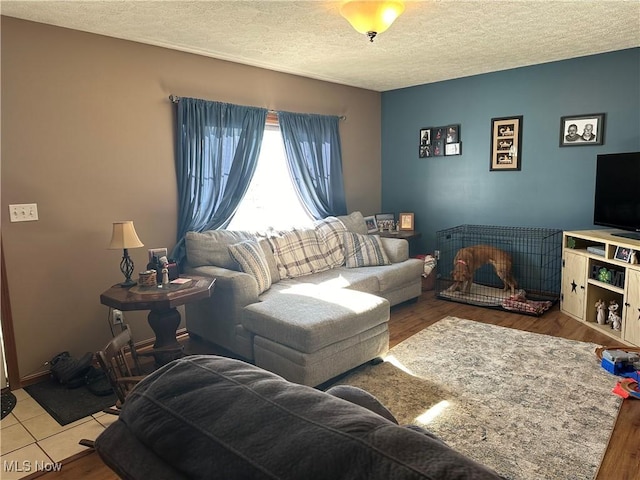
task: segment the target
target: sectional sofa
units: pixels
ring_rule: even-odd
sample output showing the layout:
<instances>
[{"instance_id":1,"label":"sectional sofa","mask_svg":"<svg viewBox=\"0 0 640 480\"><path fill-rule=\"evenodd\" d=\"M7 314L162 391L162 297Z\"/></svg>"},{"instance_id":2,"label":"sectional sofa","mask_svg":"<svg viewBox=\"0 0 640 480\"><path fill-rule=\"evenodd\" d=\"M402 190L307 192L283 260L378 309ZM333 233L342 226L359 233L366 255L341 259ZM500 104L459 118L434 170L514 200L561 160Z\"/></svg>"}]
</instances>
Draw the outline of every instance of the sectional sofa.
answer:
<instances>
[{"instance_id":1,"label":"sectional sofa","mask_svg":"<svg viewBox=\"0 0 640 480\"><path fill-rule=\"evenodd\" d=\"M422 260L409 258L407 240L368 235L362 213L356 212L346 216L325 218L309 229L258 233L221 230L188 233L186 237L187 266L184 273L216 277L216 287L211 298L185 306L188 333L223 347L239 357L297 383L315 386L368 361L385 354L388 349L388 323L390 306L418 297L421 293Z\"/></svg>"}]
</instances>

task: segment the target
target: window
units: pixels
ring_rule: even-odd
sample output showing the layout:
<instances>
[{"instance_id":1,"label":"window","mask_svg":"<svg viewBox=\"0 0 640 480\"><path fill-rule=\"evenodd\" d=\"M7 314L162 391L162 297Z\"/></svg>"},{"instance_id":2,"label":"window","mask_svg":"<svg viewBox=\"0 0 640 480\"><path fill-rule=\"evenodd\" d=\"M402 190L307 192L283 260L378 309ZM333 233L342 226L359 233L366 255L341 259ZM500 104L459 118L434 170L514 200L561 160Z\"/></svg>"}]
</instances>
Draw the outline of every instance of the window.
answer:
<instances>
[{"instance_id":1,"label":"window","mask_svg":"<svg viewBox=\"0 0 640 480\"><path fill-rule=\"evenodd\" d=\"M297 195L289 173L280 129L278 125L268 123L265 130L259 158L256 171L247 192L229 225L229 230L263 231L270 227L279 230L288 229L292 227L308 227L312 225L313 219L307 212Z\"/></svg>"}]
</instances>

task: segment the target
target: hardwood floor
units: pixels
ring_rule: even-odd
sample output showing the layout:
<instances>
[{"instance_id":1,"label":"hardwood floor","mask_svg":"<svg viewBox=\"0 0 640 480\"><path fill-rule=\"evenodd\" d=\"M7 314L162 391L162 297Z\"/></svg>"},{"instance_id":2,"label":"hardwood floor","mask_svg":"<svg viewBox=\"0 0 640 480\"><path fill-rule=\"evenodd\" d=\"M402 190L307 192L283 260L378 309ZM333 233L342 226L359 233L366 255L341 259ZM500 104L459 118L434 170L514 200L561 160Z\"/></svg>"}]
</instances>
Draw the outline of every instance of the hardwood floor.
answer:
<instances>
[{"instance_id":1,"label":"hardwood floor","mask_svg":"<svg viewBox=\"0 0 640 480\"><path fill-rule=\"evenodd\" d=\"M392 309L390 323L390 347L394 346L407 338L448 315L496 325L603 345L615 345L610 338L561 313L557 306L541 317L533 317L439 300L435 297L433 292L425 292L418 302L400 305ZM611 439L597 476L595 480L640 480L640 400L631 399L623 402ZM73 480L80 478L87 480L112 480L117 478L101 461L95 451L65 464L61 472L49 473L42 476L48 479L58 479ZM581 372L567 372L567 384L569 389L571 378ZM616 378L612 377L612 388Z\"/></svg>"}]
</instances>

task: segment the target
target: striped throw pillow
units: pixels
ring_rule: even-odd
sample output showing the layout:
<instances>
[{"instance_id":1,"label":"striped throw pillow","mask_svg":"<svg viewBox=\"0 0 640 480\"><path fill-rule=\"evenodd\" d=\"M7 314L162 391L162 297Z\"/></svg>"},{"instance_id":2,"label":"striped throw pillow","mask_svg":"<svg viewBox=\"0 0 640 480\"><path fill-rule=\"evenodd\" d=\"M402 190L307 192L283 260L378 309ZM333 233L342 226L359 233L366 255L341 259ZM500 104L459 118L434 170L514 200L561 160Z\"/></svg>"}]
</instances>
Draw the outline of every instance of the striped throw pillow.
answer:
<instances>
[{"instance_id":1,"label":"striped throw pillow","mask_svg":"<svg viewBox=\"0 0 640 480\"><path fill-rule=\"evenodd\" d=\"M320 246L319 240L314 229L310 229L298 230L294 229L290 231L280 232L275 235L267 238L271 244L281 278L294 278L330 269L330 267Z\"/></svg>"},{"instance_id":2,"label":"striped throw pillow","mask_svg":"<svg viewBox=\"0 0 640 480\"><path fill-rule=\"evenodd\" d=\"M335 217L329 217L314 222L314 228L319 239L320 246L325 256L327 263L333 268L343 265L345 260L344 253L344 233L348 231L345 226L340 220Z\"/></svg>"},{"instance_id":3,"label":"striped throw pillow","mask_svg":"<svg viewBox=\"0 0 640 480\"><path fill-rule=\"evenodd\" d=\"M270 288L272 281L267 260L261 247L256 241L249 240L228 246L230 256L239 264L242 271L251 275L255 278L258 284L258 294L262 293Z\"/></svg>"},{"instance_id":4,"label":"striped throw pillow","mask_svg":"<svg viewBox=\"0 0 640 480\"><path fill-rule=\"evenodd\" d=\"M390 263L379 236L375 235L363 235L346 231L344 235L346 268L351 268L369 266L389 265Z\"/></svg>"}]
</instances>

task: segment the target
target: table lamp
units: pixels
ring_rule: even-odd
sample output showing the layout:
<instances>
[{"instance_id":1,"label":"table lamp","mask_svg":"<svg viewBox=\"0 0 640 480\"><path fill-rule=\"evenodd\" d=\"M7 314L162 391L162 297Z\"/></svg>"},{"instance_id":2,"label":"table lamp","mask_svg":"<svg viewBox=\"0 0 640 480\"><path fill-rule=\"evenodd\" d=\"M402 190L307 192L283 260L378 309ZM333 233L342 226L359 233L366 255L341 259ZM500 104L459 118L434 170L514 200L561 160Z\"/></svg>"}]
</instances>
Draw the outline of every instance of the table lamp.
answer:
<instances>
[{"instance_id":1,"label":"table lamp","mask_svg":"<svg viewBox=\"0 0 640 480\"><path fill-rule=\"evenodd\" d=\"M123 256L120 265L121 271L125 277L125 282L119 284L122 287L130 287L137 284L131 278L134 268L134 264L128 253L128 248L138 248L144 246L138 237L132 221L113 222L113 231L109 249L123 249Z\"/></svg>"}]
</instances>

